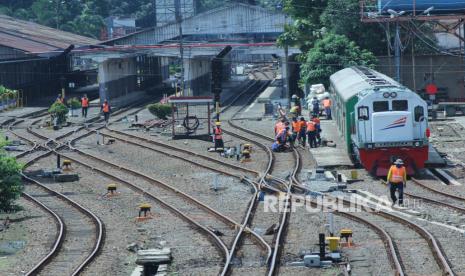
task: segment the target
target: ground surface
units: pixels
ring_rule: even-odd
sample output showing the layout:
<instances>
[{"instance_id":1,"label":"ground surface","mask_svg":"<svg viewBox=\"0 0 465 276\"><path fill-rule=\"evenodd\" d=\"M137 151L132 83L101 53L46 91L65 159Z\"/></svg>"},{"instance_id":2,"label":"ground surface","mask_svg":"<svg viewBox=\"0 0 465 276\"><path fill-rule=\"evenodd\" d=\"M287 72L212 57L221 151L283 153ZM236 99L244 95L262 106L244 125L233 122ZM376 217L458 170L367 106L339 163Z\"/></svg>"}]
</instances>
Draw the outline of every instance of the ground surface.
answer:
<instances>
[{"instance_id":1,"label":"ground surface","mask_svg":"<svg viewBox=\"0 0 465 276\"><path fill-rule=\"evenodd\" d=\"M121 183L79 164L73 164L73 171L81 176L78 182L57 183L49 179L37 178L50 187L70 197L88 208L103 221L107 230L106 239L102 252L87 269L83 275L128 275L134 268L136 255L126 247L134 242L144 249L165 246L172 248L173 261L167 270L174 275L218 275L223 264L223 258L210 239L199 232L195 227L155 201ZM143 148L117 140L113 145L96 145L97 136L93 134L76 142L76 148L169 184L236 221L241 222L252 196L250 187L236 177L219 174L204 166L221 168L253 179L256 175L232 169L192 155L190 163L168 155L174 153L157 146L138 142L154 149ZM21 199L19 203L25 210L8 216L12 219L11 227L0 232L0 275L21 275L45 256L54 240L56 227L50 216L30 202ZM328 233L329 214L325 212L311 212L303 206L290 213L288 230L284 237L284 244L280 258L280 275L339 275L341 271L338 266L326 269L312 269L296 265L302 261L301 252L317 252L318 233ZM465 274L465 248L459 245L465 243L465 214L424 202L412 204L400 212L411 221L424 227L438 240L454 271L458 274ZM353 246L341 248L346 262L350 262L353 275L394 275L385 246L378 234L366 225L341 216L334 215L334 229L337 234L342 227L354 230ZM431 141L440 152L446 155L449 165L444 169L462 185L458 186L444 186L434 179L424 176L429 185L453 194L465 196L465 116L452 120L431 122L432 137ZM268 153L254 144L251 162L243 163L206 150L213 144L209 141L189 140L171 140L169 128L146 131L129 126L134 117L129 116L127 121L114 123L109 128L177 147L233 165L260 172L266 168ZM392 224L373 215L372 222L383 226L394 239L407 271L411 274L431 275L438 274L438 268L426 242L418 235L401 224ZM213 229L227 234L221 238L230 247L236 230L189 210L175 195L163 192L152 183L118 169L104 166L73 151L63 151L66 155L81 159L90 166L97 167L158 195ZM266 275L265 253L256 249L256 241L247 236L234 259L232 275ZM263 116L263 106L254 102L251 108L246 108L241 114L241 119L234 121L239 125L273 138L275 118ZM273 245L275 236L263 234L269 227L279 223L280 214L265 211L264 203L260 202L251 224L251 229L257 233L268 243ZM349 184L347 188L362 190L377 196L387 196L387 187L364 171L356 168L361 181ZM313 170L316 165L314 153L325 155L325 147L313 150L299 147L303 167L298 175L299 181L307 181L308 172ZM292 155L288 153L276 153L273 175L285 180L293 170ZM154 218L143 222L135 222L139 205L145 202L151 203ZM56 132L46 128L34 127L40 134L55 137L79 126L83 119L77 116L73 120L76 125ZM55 157L46 157L36 163L27 170L52 169L56 162ZM102 197L109 183L117 183L119 195L111 198ZM436 196L409 182L406 191L417 195ZM237 146L248 141L224 134L225 146ZM137 115L142 122L153 117L144 109ZM337 172L350 176L352 169L336 166ZM257 137L256 141L270 146L271 142ZM91 110L91 116L98 116L98 110ZM0 222L8 215L1 214ZM224 123L224 129L233 129ZM176 152L177 156L186 156ZM103 134L112 132L105 130Z\"/></svg>"}]
</instances>

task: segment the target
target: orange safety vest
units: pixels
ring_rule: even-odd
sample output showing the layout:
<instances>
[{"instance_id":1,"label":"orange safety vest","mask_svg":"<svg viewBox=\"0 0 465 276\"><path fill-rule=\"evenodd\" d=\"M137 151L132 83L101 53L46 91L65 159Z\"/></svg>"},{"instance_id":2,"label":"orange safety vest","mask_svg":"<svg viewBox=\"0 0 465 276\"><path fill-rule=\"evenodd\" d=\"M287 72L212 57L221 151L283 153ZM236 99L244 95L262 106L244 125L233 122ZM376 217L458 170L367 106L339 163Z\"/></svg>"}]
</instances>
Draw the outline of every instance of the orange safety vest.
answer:
<instances>
[{"instance_id":1,"label":"orange safety vest","mask_svg":"<svg viewBox=\"0 0 465 276\"><path fill-rule=\"evenodd\" d=\"M315 118L311 120L317 125L320 125L321 122L319 118Z\"/></svg>"},{"instance_id":2,"label":"orange safety vest","mask_svg":"<svg viewBox=\"0 0 465 276\"><path fill-rule=\"evenodd\" d=\"M306 128L306 123L308 122L304 121L299 121L299 122L301 129L302 130Z\"/></svg>"},{"instance_id":3,"label":"orange safety vest","mask_svg":"<svg viewBox=\"0 0 465 276\"><path fill-rule=\"evenodd\" d=\"M83 98L82 97L81 102L82 107L87 107L89 106L89 102L88 98Z\"/></svg>"},{"instance_id":4,"label":"orange safety vest","mask_svg":"<svg viewBox=\"0 0 465 276\"><path fill-rule=\"evenodd\" d=\"M275 126L275 134L277 134L281 132L285 127L284 123L280 122L278 122Z\"/></svg>"},{"instance_id":5,"label":"orange safety vest","mask_svg":"<svg viewBox=\"0 0 465 276\"><path fill-rule=\"evenodd\" d=\"M326 108L331 107L332 102L331 101L330 99L324 99L323 102L323 106Z\"/></svg>"},{"instance_id":6,"label":"orange safety vest","mask_svg":"<svg viewBox=\"0 0 465 276\"><path fill-rule=\"evenodd\" d=\"M104 113L108 113L110 109L110 108L109 104L105 104L104 102L103 107L102 109Z\"/></svg>"},{"instance_id":7,"label":"orange safety vest","mask_svg":"<svg viewBox=\"0 0 465 276\"><path fill-rule=\"evenodd\" d=\"M391 178L389 181L393 183L402 183L404 180L404 176L406 172L405 169L405 167L397 168L398 167L394 165L390 167L391 173Z\"/></svg>"},{"instance_id":8,"label":"orange safety vest","mask_svg":"<svg viewBox=\"0 0 465 276\"><path fill-rule=\"evenodd\" d=\"M312 121L308 121L306 125L307 127L307 131L309 132L316 131L316 127L314 122Z\"/></svg>"},{"instance_id":9,"label":"orange safety vest","mask_svg":"<svg viewBox=\"0 0 465 276\"><path fill-rule=\"evenodd\" d=\"M301 130L301 126L302 126L299 121L294 121L296 122L292 122L292 127L294 132L300 132Z\"/></svg>"},{"instance_id":10,"label":"orange safety vest","mask_svg":"<svg viewBox=\"0 0 465 276\"><path fill-rule=\"evenodd\" d=\"M215 140L222 140L222 132L221 128L215 127L214 134L216 135L214 136Z\"/></svg>"}]
</instances>

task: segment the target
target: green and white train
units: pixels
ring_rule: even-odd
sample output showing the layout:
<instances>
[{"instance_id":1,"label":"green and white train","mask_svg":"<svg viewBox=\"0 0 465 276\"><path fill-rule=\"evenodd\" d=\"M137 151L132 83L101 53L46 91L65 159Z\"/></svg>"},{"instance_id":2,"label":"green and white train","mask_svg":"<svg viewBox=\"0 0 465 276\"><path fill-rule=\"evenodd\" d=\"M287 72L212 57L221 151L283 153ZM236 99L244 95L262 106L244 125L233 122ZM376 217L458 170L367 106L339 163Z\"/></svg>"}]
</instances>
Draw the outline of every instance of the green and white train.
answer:
<instances>
[{"instance_id":1,"label":"green and white train","mask_svg":"<svg viewBox=\"0 0 465 276\"><path fill-rule=\"evenodd\" d=\"M388 170L394 159L400 158L404 160L409 174L414 174L417 169L423 168L425 163L428 159L428 141L429 133L427 118L427 104L417 94L390 78L374 70L365 67L355 66L338 71L330 77L330 93L334 101L333 108L333 117L336 121L339 130L344 137L349 153L355 162L359 163L370 172L379 176L386 175Z\"/></svg>"}]
</instances>

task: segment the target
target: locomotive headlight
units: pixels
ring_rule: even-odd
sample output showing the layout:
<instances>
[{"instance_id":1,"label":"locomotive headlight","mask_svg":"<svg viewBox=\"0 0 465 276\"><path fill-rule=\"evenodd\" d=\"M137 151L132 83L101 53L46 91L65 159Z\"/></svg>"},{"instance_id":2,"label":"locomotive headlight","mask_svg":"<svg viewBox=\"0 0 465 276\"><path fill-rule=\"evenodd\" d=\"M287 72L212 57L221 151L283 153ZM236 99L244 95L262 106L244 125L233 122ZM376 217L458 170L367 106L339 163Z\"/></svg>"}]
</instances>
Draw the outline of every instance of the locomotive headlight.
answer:
<instances>
[{"instance_id":1,"label":"locomotive headlight","mask_svg":"<svg viewBox=\"0 0 465 276\"><path fill-rule=\"evenodd\" d=\"M383 95L384 98L389 98L390 97L390 93L388 92L384 92Z\"/></svg>"},{"instance_id":2,"label":"locomotive headlight","mask_svg":"<svg viewBox=\"0 0 465 276\"><path fill-rule=\"evenodd\" d=\"M370 143L367 143L366 146L368 149L373 149L374 148L374 144Z\"/></svg>"},{"instance_id":3,"label":"locomotive headlight","mask_svg":"<svg viewBox=\"0 0 465 276\"><path fill-rule=\"evenodd\" d=\"M397 92L391 92L390 95L391 98L396 98L397 96Z\"/></svg>"}]
</instances>

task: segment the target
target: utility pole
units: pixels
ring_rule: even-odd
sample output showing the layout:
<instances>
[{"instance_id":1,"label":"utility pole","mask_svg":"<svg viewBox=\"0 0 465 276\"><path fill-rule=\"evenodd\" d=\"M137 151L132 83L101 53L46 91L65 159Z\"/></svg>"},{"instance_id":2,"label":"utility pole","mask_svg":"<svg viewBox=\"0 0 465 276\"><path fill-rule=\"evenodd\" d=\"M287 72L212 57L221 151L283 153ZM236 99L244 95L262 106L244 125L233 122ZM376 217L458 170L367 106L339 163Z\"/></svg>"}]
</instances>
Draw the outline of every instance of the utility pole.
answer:
<instances>
[{"instance_id":1,"label":"utility pole","mask_svg":"<svg viewBox=\"0 0 465 276\"><path fill-rule=\"evenodd\" d=\"M179 41L180 47L181 67L181 87L183 96L186 96L185 91L184 69L184 56L183 43L182 22L182 17L180 1L182 0L175 0L175 12L176 22L178 23L179 27Z\"/></svg>"},{"instance_id":2,"label":"utility pole","mask_svg":"<svg viewBox=\"0 0 465 276\"><path fill-rule=\"evenodd\" d=\"M394 45L395 55L396 75L396 81L401 82L400 70L401 60L401 53L400 55L401 50L400 31L400 27L398 19L396 22L396 31Z\"/></svg>"}]
</instances>

